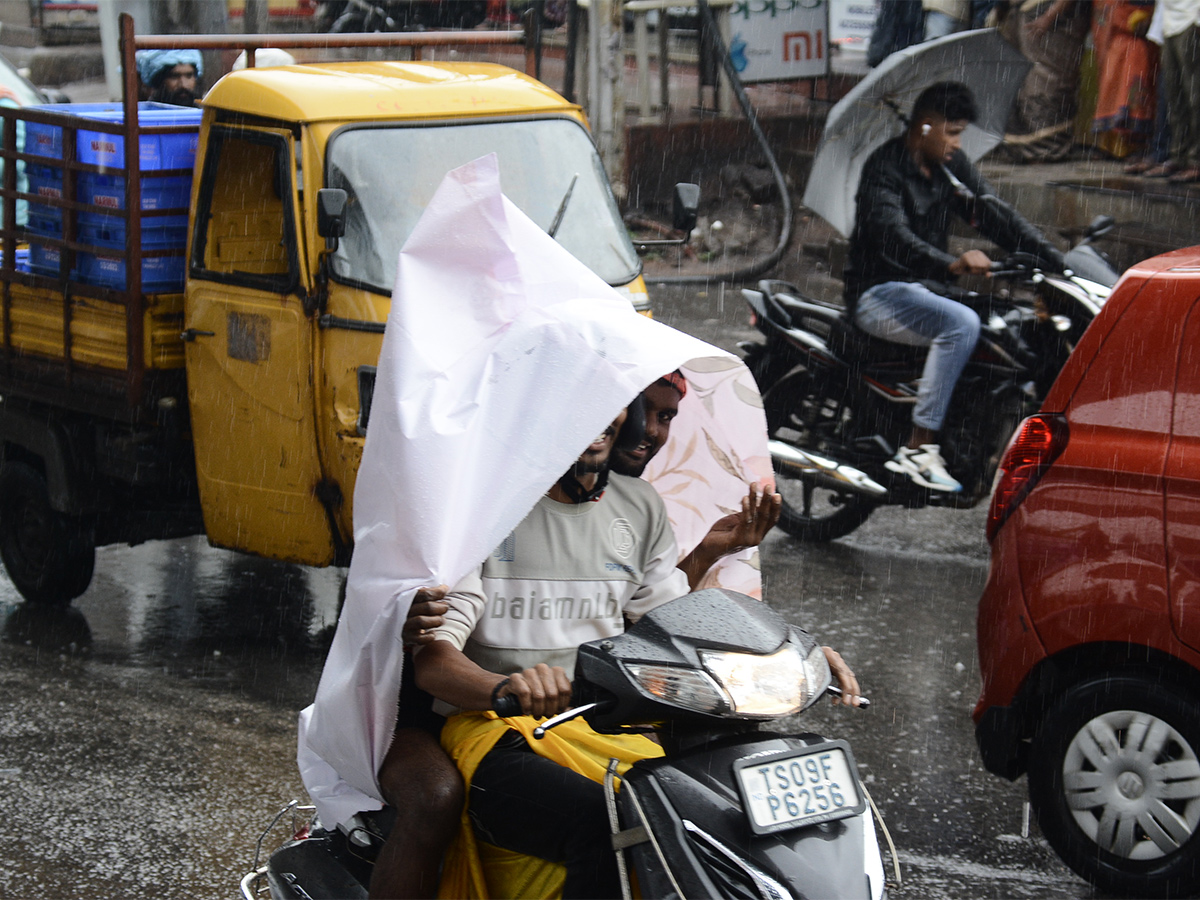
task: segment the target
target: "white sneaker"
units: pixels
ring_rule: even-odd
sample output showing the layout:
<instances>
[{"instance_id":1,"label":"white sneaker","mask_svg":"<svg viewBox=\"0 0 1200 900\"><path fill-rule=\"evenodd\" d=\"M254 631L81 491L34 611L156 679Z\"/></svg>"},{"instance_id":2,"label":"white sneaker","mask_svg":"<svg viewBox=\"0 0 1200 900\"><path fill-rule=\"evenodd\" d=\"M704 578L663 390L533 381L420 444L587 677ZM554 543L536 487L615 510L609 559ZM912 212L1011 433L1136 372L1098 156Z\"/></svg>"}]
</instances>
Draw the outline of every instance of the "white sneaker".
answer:
<instances>
[{"instance_id":1,"label":"white sneaker","mask_svg":"<svg viewBox=\"0 0 1200 900\"><path fill-rule=\"evenodd\" d=\"M950 475L945 467L945 462L940 454L940 446L936 444L923 444L917 449L902 447L893 458L885 463L885 467L890 471L908 476L917 485L932 490L947 492L961 492L962 485Z\"/></svg>"}]
</instances>

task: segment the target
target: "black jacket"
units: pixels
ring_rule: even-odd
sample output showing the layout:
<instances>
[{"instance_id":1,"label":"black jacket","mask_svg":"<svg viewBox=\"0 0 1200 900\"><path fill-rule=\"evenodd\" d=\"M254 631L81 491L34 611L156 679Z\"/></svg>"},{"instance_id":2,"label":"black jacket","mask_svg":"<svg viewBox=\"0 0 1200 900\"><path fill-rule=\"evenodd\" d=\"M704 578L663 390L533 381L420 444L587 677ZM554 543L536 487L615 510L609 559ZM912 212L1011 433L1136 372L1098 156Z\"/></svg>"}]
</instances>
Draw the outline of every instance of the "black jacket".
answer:
<instances>
[{"instance_id":1,"label":"black jacket","mask_svg":"<svg viewBox=\"0 0 1200 900\"><path fill-rule=\"evenodd\" d=\"M874 285L890 281L932 281L946 284L953 279L947 267L958 258L947 251L947 231L953 214L1011 253L1018 250L1038 255L1049 268L1062 268L1062 254L1032 225L1008 205L978 200L994 192L963 152L957 152L945 166L977 199L967 199L955 188L940 167L934 170L931 178L925 178L899 136L877 149L865 163L856 197L856 215L844 277L846 305L852 311L859 296Z\"/></svg>"}]
</instances>

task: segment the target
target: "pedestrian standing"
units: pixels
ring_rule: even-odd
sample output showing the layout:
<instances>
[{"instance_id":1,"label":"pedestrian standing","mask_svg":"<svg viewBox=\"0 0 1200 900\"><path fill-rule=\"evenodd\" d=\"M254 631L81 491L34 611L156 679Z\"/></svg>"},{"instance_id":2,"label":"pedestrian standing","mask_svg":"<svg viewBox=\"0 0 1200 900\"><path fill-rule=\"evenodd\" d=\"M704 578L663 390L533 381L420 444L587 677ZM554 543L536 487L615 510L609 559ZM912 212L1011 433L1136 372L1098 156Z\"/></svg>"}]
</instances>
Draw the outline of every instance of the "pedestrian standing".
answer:
<instances>
[{"instance_id":1,"label":"pedestrian standing","mask_svg":"<svg viewBox=\"0 0 1200 900\"><path fill-rule=\"evenodd\" d=\"M867 62L871 68L877 66L892 53L922 41L924 36L924 12L921 0L888 0L880 5L868 45Z\"/></svg>"},{"instance_id":2,"label":"pedestrian standing","mask_svg":"<svg viewBox=\"0 0 1200 900\"><path fill-rule=\"evenodd\" d=\"M1001 34L1018 48L1033 65L1025 79L1006 129L1005 149L1013 160L1024 163L1058 161L1067 158L1073 146L1080 66L1090 22L1090 3L1086 0L1009 0L1000 10L1005 14L999 26Z\"/></svg>"},{"instance_id":3,"label":"pedestrian standing","mask_svg":"<svg viewBox=\"0 0 1200 900\"><path fill-rule=\"evenodd\" d=\"M1123 158L1146 147L1154 129L1156 104L1156 83L1159 61L1159 50L1147 37L1154 6L1153 0L1093 0L1093 35L1099 79L1097 103L1092 129L1097 135L1097 146L1115 158Z\"/></svg>"},{"instance_id":4,"label":"pedestrian standing","mask_svg":"<svg viewBox=\"0 0 1200 900\"><path fill-rule=\"evenodd\" d=\"M1166 177L1174 183L1188 183L1200 181L1200 0L1159 0L1163 5L1162 77L1166 80L1165 92L1168 108L1168 124L1171 132L1170 157L1165 163L1146 172L1147 177Z\"/></svg>"}]
</instances>

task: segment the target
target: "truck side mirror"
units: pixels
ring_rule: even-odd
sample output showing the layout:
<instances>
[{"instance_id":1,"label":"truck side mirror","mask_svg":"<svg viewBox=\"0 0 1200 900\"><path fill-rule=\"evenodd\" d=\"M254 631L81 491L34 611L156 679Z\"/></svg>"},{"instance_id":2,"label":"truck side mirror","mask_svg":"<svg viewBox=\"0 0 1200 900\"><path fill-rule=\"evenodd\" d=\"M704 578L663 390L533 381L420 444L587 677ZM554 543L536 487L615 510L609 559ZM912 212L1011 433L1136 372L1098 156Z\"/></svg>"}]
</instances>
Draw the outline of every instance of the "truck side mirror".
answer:
<instances>
[{"instance_id":1,"label":"truck side mirror","mask_svg":"<svg viewBox=\"0 0 1200 900\"><path fill-rule=\"evenodd\" d=\"M336 249L338 239L345 235L345 223L344 214L348 199L348 193L342 188L320 188L317 193L317 233L326 239L327 249Z\"/></svg>"},{"instance_id":2,"label":"truck side mirror","mask_svg":"<svg viewBox=\"0 0 1200 900\"><path fill-rule=\"evenodd\" d=\"M698 208L700 197L700 189L698 185L689 183L679 183L675 185L673 209L673 226L675 230L690 234L696 225Z\"/></svg>"}]
</instances>

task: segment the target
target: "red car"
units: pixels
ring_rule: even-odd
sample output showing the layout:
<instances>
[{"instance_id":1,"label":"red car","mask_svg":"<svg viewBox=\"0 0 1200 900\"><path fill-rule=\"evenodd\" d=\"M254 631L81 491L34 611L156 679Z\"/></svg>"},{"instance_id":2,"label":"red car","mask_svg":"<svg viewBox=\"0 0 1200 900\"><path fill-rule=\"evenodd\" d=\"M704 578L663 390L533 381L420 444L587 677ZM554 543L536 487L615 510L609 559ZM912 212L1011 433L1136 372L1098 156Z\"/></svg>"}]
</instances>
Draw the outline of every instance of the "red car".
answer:
<instances>
[{"instance_id":1,"label":"red car","mask_svg":"<svg viewBox=\"0 0 1200 900\"><path fill-rule=\"evenodd\" d=\"M1149 259L1128 271L1076 348L1037 414L1021 424L1002 461L988 522L992 564L978 612L978 642L983 688L974 712L977 740L986 768L1010 780L1027 773L1031 803L1044 836L1070 867L1102 890L1123 896L1175 897L1200 892L1200 246Z\"/></svg>"}]
</instances>

